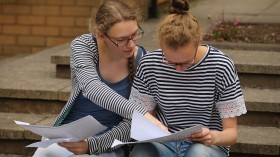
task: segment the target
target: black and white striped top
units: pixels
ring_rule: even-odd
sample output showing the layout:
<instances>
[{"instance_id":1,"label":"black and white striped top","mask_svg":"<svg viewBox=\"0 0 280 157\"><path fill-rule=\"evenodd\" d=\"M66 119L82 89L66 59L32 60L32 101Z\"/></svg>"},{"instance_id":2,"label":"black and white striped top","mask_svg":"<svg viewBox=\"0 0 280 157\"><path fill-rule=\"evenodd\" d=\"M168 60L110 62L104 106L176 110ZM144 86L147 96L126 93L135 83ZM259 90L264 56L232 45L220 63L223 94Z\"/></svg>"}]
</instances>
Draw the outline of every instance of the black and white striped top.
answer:
<instances>
[{"instance_id":1,"label":"black and white striped top","mask_svg":"<svg viewBox=\"0 0 280 157\"><path fill-rule=\"evenodd\" d=\"M140 106L134 104L130 102L126 99L118 94L110 88L104 83L100 79L96 69L96 65L98 61L98 53L97 44L95 38L92 34L85 34L78 37L72 41L71 48L70 61L71 73L72 89L70 97L67 103L59 115L55 122L54 126L60 125L70 111L79 93L82 91L83 95L98 105L104 108L114 112L126 118L115 127L103 134L99 136L94 136L89 138L89 148L90 154L98 154L102 153L106 151L110 151L111 145L115 139L119 139L121 141L130 141L130 121L133 111L136 110L143 114L148 111Z\"/></svg>"},{"instance_id":2,"label":"black and white striped top","mask_svg":"<svg viewBox=\"0 0 280 157\"><path fill-rule=\"evenodd\" d=\"M230 58L215 48L207 45L203 45L208 47L207 55L197 64L189 69L184 71L178 71L162 62L162 50L160 49L150 53L143 57L140 61L135 78L130 97L130 101L144 107L149 110L155 109L158 119L168 127L170 132L174 132L199 124L214 130L222 130L221 118L226 118L238 116L247 112L245 105L243 96L239 82L239 79L233 63ZM224 147L223 148L228 154L228 148Z\"/></svg>"}]
</instances>

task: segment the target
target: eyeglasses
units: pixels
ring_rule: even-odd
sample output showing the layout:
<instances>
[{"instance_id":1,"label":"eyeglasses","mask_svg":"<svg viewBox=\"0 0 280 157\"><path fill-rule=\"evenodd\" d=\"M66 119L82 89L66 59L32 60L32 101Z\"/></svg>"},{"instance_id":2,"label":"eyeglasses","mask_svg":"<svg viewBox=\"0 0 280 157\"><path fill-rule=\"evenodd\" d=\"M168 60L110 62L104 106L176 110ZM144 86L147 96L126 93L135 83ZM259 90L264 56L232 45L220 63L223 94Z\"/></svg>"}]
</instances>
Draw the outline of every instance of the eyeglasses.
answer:
<instances>
[{"instance_id":1,"label":"eyeglasses","mask_svg":"<svg viewBox=\"0 0 280 157\"><path fill-rule=\"evenodd\" d=\"M143 29L139 26L137 27L139 27L137 31L131 36L127 38L123 38L118 40L116 39L113 40L112 38L105 33L104 35L113 43L118 47L120 47L128 44L131 39L133 42L134 42L142 37L144 33ZM114 41L115 40L117 41Z\"/></svg>"},{"instance_id":2,"label":"eyeglasses","mask_svg":"<svg viewBox=\"0 0 280 157\"><path fill-rule=\"evenodd\" d=\"M162 62L167 65L170 66L179 71L183 71L190 68L195 65L195 62L198 46L195 51L195 53L194 57L190 63L190 61L180 62L176 62L168 61L165 57L163 53L162 54Z\"/></svg>"}]
</instances>

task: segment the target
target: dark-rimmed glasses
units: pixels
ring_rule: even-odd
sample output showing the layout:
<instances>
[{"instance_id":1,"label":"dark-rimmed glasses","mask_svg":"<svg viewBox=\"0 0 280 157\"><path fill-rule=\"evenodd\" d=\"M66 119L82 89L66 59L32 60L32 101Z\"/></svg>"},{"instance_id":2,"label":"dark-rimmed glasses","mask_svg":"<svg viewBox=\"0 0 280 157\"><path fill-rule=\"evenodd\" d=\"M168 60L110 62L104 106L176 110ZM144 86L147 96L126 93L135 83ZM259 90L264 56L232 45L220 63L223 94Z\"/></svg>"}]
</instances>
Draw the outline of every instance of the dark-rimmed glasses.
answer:
<instances>
[{"instance_id":1,"label":"dark-rimmed glasses","mask_svg":"<svg viewBox=\"0 0 280 157\"><path fill-rule=\"evenodd\" d=\"M137 27L139 27L137 31L131 36L126 38L123 38L119 40L115 39L114 40L109 36L105 33L104 35L113 43L118 47L120 47L128 44L131 39L133 42L134 42L142 37L144 33L143 29L139 26ZM118 41L113 41L116 40Z\"/></svg>"},{"instance_id":2,"label":"dark-rimmed glasses","mask_svg":"<svg viewBox=\"0 0 280 157\"><path fill-rule=\"evenodd\" d=\"M198 46L195 51L195 54L193 60L192 58L192 62L188 61L182 62L176 62L168 61L165 57L163 51L162 54L162 62L167 65L174 68L174 69L178 70L177 68L179 65L180 69L179 71L183 71L190 68L195 65L195 62Z\"/></svg>"}]
</instances>

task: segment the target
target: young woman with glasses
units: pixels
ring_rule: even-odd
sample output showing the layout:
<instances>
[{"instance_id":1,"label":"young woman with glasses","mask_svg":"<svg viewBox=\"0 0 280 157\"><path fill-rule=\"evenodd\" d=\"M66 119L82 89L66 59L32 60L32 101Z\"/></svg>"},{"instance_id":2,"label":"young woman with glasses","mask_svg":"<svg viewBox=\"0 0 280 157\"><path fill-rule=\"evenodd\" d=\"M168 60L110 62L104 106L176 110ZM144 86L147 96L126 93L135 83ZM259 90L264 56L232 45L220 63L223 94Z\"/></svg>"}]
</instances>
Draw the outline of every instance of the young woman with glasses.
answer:
<instances>
[{"instance_id":1,"label":"young woman with glasses","mask_svg":"<svg viewBox=\"0 0 280 157\"><path fill-rule=\"evenodd\" d=\"M108 0L103 3L98 10L95 18L90 18L90 29L92 33L82 35L73 40L71 47L71 58L70 62L71 70L72 89L70 98L58 117L54 125L55 126L63 125L72 122L88 115L92 116L109 129L82 141L78 142L63 142L58 144L54 144L45 149L40 148L35 152L34 157L56 156L62 157L77 154L88 154L91 156L108 157L106 156L117 157L124 157L124 148L110 148L115 138L122 141L130 141L130 120L133 111L137 110L147 117L159 125L162 125L143 108L128 101L135 72L136 67L140 59L146 52L144 48L136 45L138 39L142 37L144 32L138 24L139 18L135 8L130 7L124 2L117 0Z\"/></svg>"},{"instance_id":2,"label":"young woman with glasses","mask_svg":"<svg viewBox=\"0 0 280 157\"><path fill-rule=\"evenodd\" d=\"M142 58L138 66L133 85L130 97L130 101L147 108L149 111L154 111L158 119L173 133L193 126L199 124L203 125L202 132L198 133L177 141L162 143L158 142L141 144L137 144L131 152L130 157L200 157L204 156L211 157L224 157L229 155L229 146L237 142L237 117L247 112L238 76L233 63L229 57L219 50L209 45L201 44L202 34L197 20L189 12L189 4L187 0L171 0L169 11L171 13L165 17L160 24L159 31L159 38L161 49L157 50L146 55Z\"/></svg>"}]
</instances>

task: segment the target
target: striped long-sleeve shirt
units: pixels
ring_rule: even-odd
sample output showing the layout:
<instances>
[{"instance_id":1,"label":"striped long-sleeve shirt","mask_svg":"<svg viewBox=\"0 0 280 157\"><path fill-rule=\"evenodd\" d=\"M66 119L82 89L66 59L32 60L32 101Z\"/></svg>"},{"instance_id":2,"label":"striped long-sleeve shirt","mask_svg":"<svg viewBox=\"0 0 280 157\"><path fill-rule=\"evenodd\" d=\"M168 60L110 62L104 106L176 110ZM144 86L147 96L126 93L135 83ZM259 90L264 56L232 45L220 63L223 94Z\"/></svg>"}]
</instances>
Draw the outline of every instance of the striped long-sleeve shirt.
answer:
<instances>
[{"instance_id":1,"label":"striped long-sleeve shirt","mask_svg":"<svg viewBox=\"0 0 280 157\"><path fill-rule=\"evenodd\" d=\"M118 139L122 141L130 141L130 121L133 111L136 110L141 113L144 114L147 110L130 102L126 99L118 94L101 81L98 74L96 69L96 65L98 61L98 52L96 40L92 34L85 34L78 37L72 41L71 45L70 64L71 70L72 90L70 96L67 103L59 115L55 122L54 126L60 125L70 111L79 93L82 91L84 96L93 102L102 107L111 111L115 112L120 115L126 118L115 127L103 134L99 136L93 136L88 139L89 143L89 148L90 154L99 154L106 151L112 150L110 148L112 143L114 139Z\"/></svg>"},{"instance_id":2,"label":"striped long-sleeve shirt","mask_svg":"<svg viewBox=\"0 0 280 157\"><path fill-rule=\"evenodd\" d=\"M186 128L191 127L197 124L201 124L206 127L213 130L223 130L221 120L221 118L226 118L238 116L247 112L238 76L233 63L230 58L214 47L203 45L208 47L208 51L206 55L199 63L187 70L183 71L177 71L173 68L162 62L162 50L160 49L150 53L143 57L140 61L135 78L130 97L130 101L134 102L139 105L145 107L149 110L155 109L157 118L168 127L171 132L176 132ZM222 147L223 150L228 153L228 147Z\"/></svg>"}]
</instances>

